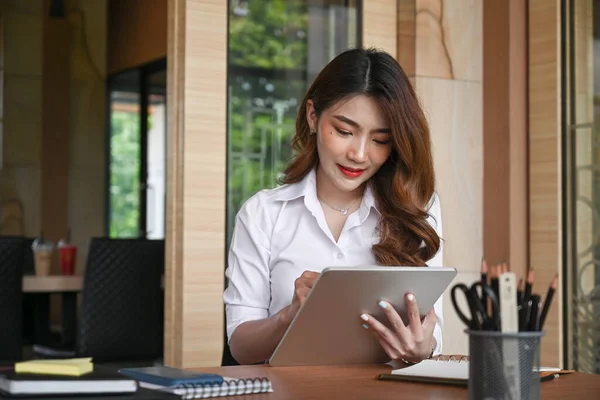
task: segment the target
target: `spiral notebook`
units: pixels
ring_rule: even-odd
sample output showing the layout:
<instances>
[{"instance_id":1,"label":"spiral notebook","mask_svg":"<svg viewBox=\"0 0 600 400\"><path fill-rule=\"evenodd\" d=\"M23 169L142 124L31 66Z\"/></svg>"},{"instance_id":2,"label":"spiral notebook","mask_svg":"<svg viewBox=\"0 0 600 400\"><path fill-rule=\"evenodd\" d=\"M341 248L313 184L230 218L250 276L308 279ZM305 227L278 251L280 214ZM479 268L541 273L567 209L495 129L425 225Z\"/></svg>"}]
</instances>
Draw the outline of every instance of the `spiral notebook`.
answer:
<instances>
[{"instance_id":1,"label":"spiral notebook","mask_svg":"<svg viewBox=\"0 0 600 400\"><path fill-rule=\"evenodd\" d=\"M392 370L390 374L380 374L378 379L385 380L399 380L419 382L447 384L461 386L467 386L469 377L469 356L451 355L449 356L439 356L434 359L425 360L415 365L403 368ZM563 370L559 368L540 367L540 376L543 381L545 377L553 376L559 374L567 374L573 372L572 370Z\"/></svg>"},{"instance_id":2,"label":"spiral notebook","mask_svg":"<svg viewBox=\"0 0 600 400\"><path fill-rule=\"evenodd\" d=\"M463 386L467 384L469 376L469 362L467 356L447 356L429 360L425 360L415 365L403 368L393 370L390 374L402 379L399 377L405 377L410 380L417 381L429 381L439 383L453 384Z\"/></svg>"},{"instance_id":3,"label":"spiral notebook","mask_svg":"<svg viewBox=\"0 0 600 400\"><path fill-rule=\"evenodd\" d=\"M227 377L223 377L222 383L218 384L184 384L173 386L164 386L143 382L139 382L139 387L175 394L179 396L183 399L190 399L205 398L264 393L273 392L272 383L266 378L257 378L239 379Z\"/></svg>"},{"instance_id":4,"label":"spiral notebook","mask_svg":"<svg viewBox=\"0 0 600 400\"><path fill-rule=\"evenodd\" d=\"M203 373L179 369L161 365L147 367L129 368L123 368L119 370L120 373L131 377L137 380L140 387L178 395L185 399L206 398L271 392L273 391L271 383L267 378L253 378L237 379L210 373Z\"/></svg>"}]
</instances>

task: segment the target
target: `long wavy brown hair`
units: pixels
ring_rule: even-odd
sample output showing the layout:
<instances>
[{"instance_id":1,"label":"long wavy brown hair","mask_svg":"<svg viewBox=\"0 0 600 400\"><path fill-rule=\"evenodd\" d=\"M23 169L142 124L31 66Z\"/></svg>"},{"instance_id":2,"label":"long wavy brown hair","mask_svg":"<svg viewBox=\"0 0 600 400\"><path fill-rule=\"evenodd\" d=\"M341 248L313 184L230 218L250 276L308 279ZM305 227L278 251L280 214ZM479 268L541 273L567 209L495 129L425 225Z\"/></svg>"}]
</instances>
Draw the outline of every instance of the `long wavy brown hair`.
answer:
<instances>
[{"instance_id":1,"label":"long wavy brown hair","mask_svg":"<svg viewBox=\"0 0 600 400\"><path fill-rule=\"evenodd\" d=\"M378 265L415 265L422 266L439 251L440 239L434 228L427 221L430 203L434 194L435 182L429 127L415 92L408 78L396 60L384 51L358 48L345 51L332 60L320 73L310 87L300 107L296 122L296 131L292 144L296 154L284 172L282 183L294 183L303 179L319 162L317 150L316 135L311 135L306 113L307 100L313 100L318 119L323 111L342 101L357 95L366 95L376 100L388 118L391 126L393 148L390 156L369 182L372 186L377 208L381 214L378 227L380 235L379 242L372 247Z\"/></svg>"}]
</instances>

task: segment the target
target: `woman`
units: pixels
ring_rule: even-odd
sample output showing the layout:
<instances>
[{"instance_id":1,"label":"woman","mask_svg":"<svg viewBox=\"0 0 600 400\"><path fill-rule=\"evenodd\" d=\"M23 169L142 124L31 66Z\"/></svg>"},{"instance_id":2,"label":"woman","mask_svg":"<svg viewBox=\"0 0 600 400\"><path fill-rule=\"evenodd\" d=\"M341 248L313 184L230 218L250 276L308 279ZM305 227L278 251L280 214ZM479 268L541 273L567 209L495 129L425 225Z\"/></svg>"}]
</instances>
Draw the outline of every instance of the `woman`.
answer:
<instances>
[{"instance_id":1,"label":"woman","mask_svg":"<svg viewBox=\"0 0 600 400\"><path fill-rule=\"evenodd\" d=\"M294 142L296 156L285 171L282 187L258 192L242 206L236 218L226 275L230 282L224 294L227 318L227 331L231 353L240 364L261 363L270 357L321 271L327 266L378 265L442 266L440 205L434 190L434 174L428 125L409 80L396 61L387 53L373 50L353 49L340 54L325 67L307 92L298 114ZM408 294L406 299L411 321L402 321L393 308L384 303L380 304L395 328L390 330L369 315L357 315L357 321L374 334L391 359L413 364L441 352L441 328L442 304L440 299L421 322L414 295Z\"/></svg>"}]
</instances>

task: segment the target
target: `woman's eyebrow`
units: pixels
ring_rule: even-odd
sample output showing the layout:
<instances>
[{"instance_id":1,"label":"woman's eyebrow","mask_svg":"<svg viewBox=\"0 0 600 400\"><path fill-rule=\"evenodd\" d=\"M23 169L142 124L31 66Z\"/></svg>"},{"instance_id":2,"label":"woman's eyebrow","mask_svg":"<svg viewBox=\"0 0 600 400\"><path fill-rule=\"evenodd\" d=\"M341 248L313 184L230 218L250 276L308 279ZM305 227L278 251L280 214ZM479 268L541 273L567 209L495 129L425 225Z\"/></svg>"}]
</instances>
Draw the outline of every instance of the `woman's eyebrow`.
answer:
<instances>
[{"instance_id":1,"label":"woman's eyebrow","mask_svg":"<svg viewBox=\"0 0 600 400\"><path fill-rule=\"evenodd\" d=\"M342 115L333 115L334 118L358 129L362 128L361 127L357 122L349 118ZM392 134L391 129L387 128L378 128L371 131L374 132L379 133L383 133Z\"/></svg>"}]
</instances>

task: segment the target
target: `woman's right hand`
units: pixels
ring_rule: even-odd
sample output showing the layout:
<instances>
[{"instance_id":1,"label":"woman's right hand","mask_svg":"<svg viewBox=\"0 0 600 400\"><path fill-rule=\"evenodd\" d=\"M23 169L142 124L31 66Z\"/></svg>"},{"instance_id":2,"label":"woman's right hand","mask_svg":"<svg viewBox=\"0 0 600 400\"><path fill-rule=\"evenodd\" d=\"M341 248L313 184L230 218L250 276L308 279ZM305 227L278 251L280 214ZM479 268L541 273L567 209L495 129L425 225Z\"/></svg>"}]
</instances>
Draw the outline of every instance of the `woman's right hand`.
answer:
<instances>
[{"instance_id":1,"label":"woman's right hand","mask_svg":"<svg viewBox=\"0 0 600 400\"><path fill-rule=\"evenodd\" d=\"M304 271L300 277L296 279L294 284L295 288L293 297L292 302L287 308L287 312L284 313L286 323L291 323L291 322L297 313L304 302L310 290L313 286L320 274L316 272L310 271Z\"/></svg>"}]
</instances>

